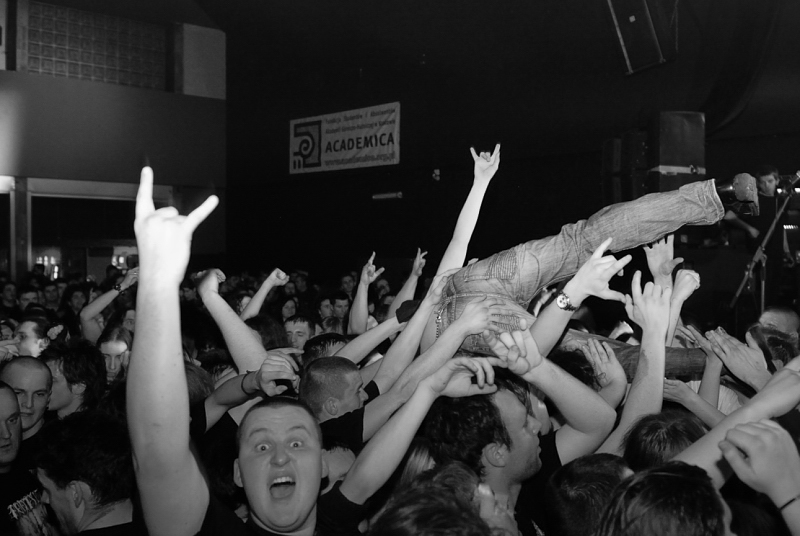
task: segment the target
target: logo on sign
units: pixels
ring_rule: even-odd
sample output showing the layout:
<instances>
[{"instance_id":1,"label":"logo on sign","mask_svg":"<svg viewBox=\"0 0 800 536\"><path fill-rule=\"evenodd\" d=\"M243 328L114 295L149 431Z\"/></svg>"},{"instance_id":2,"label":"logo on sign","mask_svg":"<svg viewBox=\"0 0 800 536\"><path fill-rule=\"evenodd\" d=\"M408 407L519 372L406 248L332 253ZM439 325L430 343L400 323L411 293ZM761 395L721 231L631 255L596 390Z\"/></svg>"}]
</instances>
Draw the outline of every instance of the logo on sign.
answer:
<instances>
[{"instance_id":1,"label":"logo on sign","mask_svg":"<svg viewBox=\"0 0 800 536\"><path fill-rule=\"evenodd\" d=\"M292 165L293 169L300 169L321 167L321 120L307 122L294 124L293 137L293 145L296 144L297 148L292 154Z\"/></svg>"}]
</instances>

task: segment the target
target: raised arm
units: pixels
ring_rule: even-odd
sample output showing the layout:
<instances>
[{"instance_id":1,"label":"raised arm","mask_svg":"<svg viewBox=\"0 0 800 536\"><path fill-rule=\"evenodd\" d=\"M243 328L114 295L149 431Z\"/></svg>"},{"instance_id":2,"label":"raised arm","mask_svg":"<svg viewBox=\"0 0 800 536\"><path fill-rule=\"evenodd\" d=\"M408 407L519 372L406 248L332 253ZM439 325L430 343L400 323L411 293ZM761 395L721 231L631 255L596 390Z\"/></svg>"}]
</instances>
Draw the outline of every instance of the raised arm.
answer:
<instances>
[{"instance_id":1,"label":"raised arm","mask_svg":"<svg viewBox=\"0 0 800 536\"><path fill-rule=\"evenodd\" d=\"M369 315L368 306L368 290L370 285L384 272L384 268L376 269L373 263L375 256L374 251L362 269L361 274L352 306L349 313L348 334L362 334L367 331L367 324Z\"/></svg>"},{"instance_id":2,"label":"raised arm","mask_svg":"<svg viewBox=\"0 0 800 536\"><path fill-rule=\"evenodd\" d=\"M404 323L399 323L396 317L392 316L377 326L365 332L349 342L336 353L337 356L345 357L357 364L361 362L373 350L384 340L401 331L406 324Z\"/></svg>"},{"instance_id":3,"label":"raised arm","mask_svg":"<svg viewBox=\"0 0 800 536\"><path fill-rule=\"evenodd\" d=\"M413 300L415 294L418 281L422 274L426 261L425 257L428 252L423 252L418 248L416 256L413 263L411 272L393 301L389 307L388 316L395 315L400 306L406 301Z\"/></svg>"},{"instance_id":4,"label":"raised arm","mask_svg":"<svg viewBox=\"0 0 800 536\"><path fill-rule=\"evenodd\" d=\"M219 283L225 280L225 276L219 269L210 269L201 275L201 279L197 285L198 294L215 322L219 327L238 372L243 372L259 369L267 355L267 351L245 323L219 294Z\"/></svg>"},{"instance_id":5,"label":"raised arm","mask_svg":"<svg viewBox=\"0 0 800 536\"><path fill-rule=\"evenodd\" d=\"M674 459L695 465L705 469L717 487L721 487L730 474L731 469L723 459L723 455L720 449L720 442L724 440L729 430L740 424L779 417L796 408L800 400L800 358L795 358L780 371L746 404L730 414L704 436L675 457Z\"/></svg>"},{"instance_id":6,"label":"raised arm","mask_svg":"<svg viewBox=\"0 0 800 536\"><path fill-rule=\"evenodd\" d=\"M768 382L771 377L764 355L756 342L748 332L745 337L747 345L726 333L723 328L719 327L717 329L706 334L712 348L715 353L733 375L758 391Z\"/></svg>"},{"instance_id":7,"label":"raised arm","mask_svg":"<svg viewBox=\"0 0 800 536\"><path fill-rule=\"evenodd\" d=\"M127 389L128 426L130 431L136 477L146 524L151 535L192 535L198 532L202 524L209 499L209 490L189 446L189 400L182 353L179 304L179 286L189 261L191 240L194 230L212 211L219 201L213 195L186 217L180 216L175 208L167 207L156 210L152 201L153 173L148 166L142 170L136 205L135 231L140 260L140 280L136 308L142 313L137 322L137 331L128 370Z\"/></svg>"},{"instance_id":8,"label":"raised arm","mask_svg":"<svg viewBox=\"0 0 800 536\"><path fill-rule=\"evenodd\" d=\"M387 482L402 460L410 444L433 402L440 396L459 397L495 393L493 365L502 366L503 362L495 358L462 358L451 359L437 371L421 382L408 402L396 412L364 448L349 471L340 489L345 496L356 504L362 504ZM472 377L476 377L476 384L472 383Z\"/></svg>"},{"instance_id":9,"label":"raised arm","mask_svg":"<svg viewBox=\"0 0 800 536\"><path fill-rule=\"evenodd\" d=\"M259 289L241 313L240 318L245 320L258 315L269 292L273 287L285 285L289 279L288 275L278 268L275 268L259 288Z\"/></svg>"},{"instance_id":10,"label":"raised arm","mask_svg":"<svg viewBox=\"0 0 800 536\"><path fill-rule=\"evenodd\" d=\"M702 398L683 382L678 380L665 379L663 390L664 400L675 402L680 404L690 411L704 422L711 429L724 419L725 415L714 406L710 404Z\"/></svg>"},{"instance_id":11,"label":"raised arm","mask_svg":"<svg viewBox=\"0 0 800 536\"><path fill-rule=\"evenodd\" d=\"M687 326L679 328L683 336L700 347L706 355L706 362L700 386L698 392L699 397L715 408L719 406L720 378L723 368L723 363L714 352L708 339L701 334L692 326Z\"/></svg>"},{"instance_id":12,"label":"raised arm","mask_svg":"<svg viewBox=\"0 0 800 536\"><path fill-rule=\"evenodd\" d=\"M641 289L641 274L638 270L633 276L632 287L632 299L626 299L626 308L630 317L641 326L643 332L638 364L622 413L619 425L606 440L598 451L621 455L623 438L638 419L643 416L660 412L663 399L663 385L665 370L665 339L668 326L671 289L663 289L659 286L649 282Z\"/></svg>"},{"instance_id":13,"label":"raised arm","mask_svg":"<svg viewBox=\"0 0 800 536\"><path fill-rule=\"evenodd\" d=\"M123 280L120 284L120 290L112 289L99 296L93 301L86 305L79 314L83 338L95 344L102 333L100 326L94 319L98 315L119 296L135 284L138 278L139 268L131 268L126 274Z\"/></svg>"},{"instance_id":14,"label":"raised arm","mask_svg":"<svg viewBox=\"0 0 800 536\"><path fill-rule=\"evenodd\" d=\"M500 157L500 144L497 144L492 154L483 151L479 157L473 148L469 148L474 161L474 180L473 185L460 213L453 236L436 271L436 275L449 270L463 267L466 256L468 245L477 222L482 202L491 180L499 167Z\"/></svg>"},{"instance_id":15,"label":"raised arm","mask_svg":"<svg viewBox=\"0 0 800 536\"><path fill-rule=\"evenodd\" d=\"M681 324L680 314L684 303L696 290L700 288L700 277L698 273L693 270L678 270L675 280L670 305L670 310L669 323L666 340L668 346L680 346L680 342L675 339L675 334L677 329Z\"/></svg>"},{"instance_id":16,"label":"raised arm","mask_svg":"<svg viewBox=\"0 0 800 536\"><path fill-rule=\"evenodd\" d=\"M540 313L530 330L539 350L544 356L548 355L557 343L576 308L589 296L596 296L603 299L624 302L624 295L609 288L609 280L619 272L631 261L632 257L628 255L618 260L614 257L604 255L612 241L609 237L596 249L588 260L583 264L575 275L565 286L562 294ZM566 306L561 304L565 296L567 300Z\"/></svg>"}]
</instances>

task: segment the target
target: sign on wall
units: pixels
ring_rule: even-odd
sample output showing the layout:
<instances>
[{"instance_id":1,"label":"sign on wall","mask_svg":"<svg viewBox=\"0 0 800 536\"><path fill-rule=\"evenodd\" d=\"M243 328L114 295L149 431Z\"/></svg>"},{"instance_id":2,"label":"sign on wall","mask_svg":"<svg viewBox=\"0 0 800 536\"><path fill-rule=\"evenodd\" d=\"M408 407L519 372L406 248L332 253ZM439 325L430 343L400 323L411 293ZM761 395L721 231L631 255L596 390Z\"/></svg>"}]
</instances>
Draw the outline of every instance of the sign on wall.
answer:
<instances>
[{"instance_id":1,"label":"sign on wall","mask_svg":"<svg viewBox=\"0 0 800 536\"><path fill-rule=\"evenodd\" d=\"M387 104L290 121L290 174L295 174L397 164L400 160L400 102Z\"/></svg>"}]
</instances>

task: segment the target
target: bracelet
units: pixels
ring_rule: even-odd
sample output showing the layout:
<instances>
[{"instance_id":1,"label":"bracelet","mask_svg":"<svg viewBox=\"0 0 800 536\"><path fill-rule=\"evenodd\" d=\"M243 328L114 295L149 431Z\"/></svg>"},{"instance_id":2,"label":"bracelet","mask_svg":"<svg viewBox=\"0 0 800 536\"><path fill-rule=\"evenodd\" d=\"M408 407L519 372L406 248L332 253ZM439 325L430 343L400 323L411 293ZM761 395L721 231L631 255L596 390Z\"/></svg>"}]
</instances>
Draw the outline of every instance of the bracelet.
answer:
<instances>
[{"instance_id":1,"label":"bracelet","mask_svg":"<svg viewBox=\"0 0 800 536\"><path fill-rule=\"evenodd\" d=\"M248 392L246 391L244 386L244 382L247 376L254 371L248 371L240 377L242 377L242 378L240 387L243 393L248 396L256 394L258 392L257 390L253 392Z\"/></svg>"},{"instance_id":2,"label":"bracelet","mask_svg":"<svg viewBox=\"0 0 800 536\"><path fill-rule=\"evenodd\" d=\"M779 511L782 511L796 501L800 500L800 494L798 494L779 507Z\"/></svg>"}]
</instances>

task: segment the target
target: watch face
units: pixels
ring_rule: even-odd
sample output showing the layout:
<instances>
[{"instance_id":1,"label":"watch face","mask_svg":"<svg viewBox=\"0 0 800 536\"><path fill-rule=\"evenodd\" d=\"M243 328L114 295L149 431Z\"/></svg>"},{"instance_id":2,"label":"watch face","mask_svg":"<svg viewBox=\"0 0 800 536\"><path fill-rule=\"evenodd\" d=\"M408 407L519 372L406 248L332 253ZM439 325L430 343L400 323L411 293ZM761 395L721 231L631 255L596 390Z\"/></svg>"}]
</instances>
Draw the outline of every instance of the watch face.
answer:
<instances>
[{"instance_id":1,"label":"watch face","mask_svg":"<svg viewBox=\"0 0 800 536\"><path fill-rule=\"evenodd\" d=\"M574 309L571 304L567 295L563 293L559 293L556 299L557 305L562 309L570 311Z\"/></svg>"}]
</instances>

